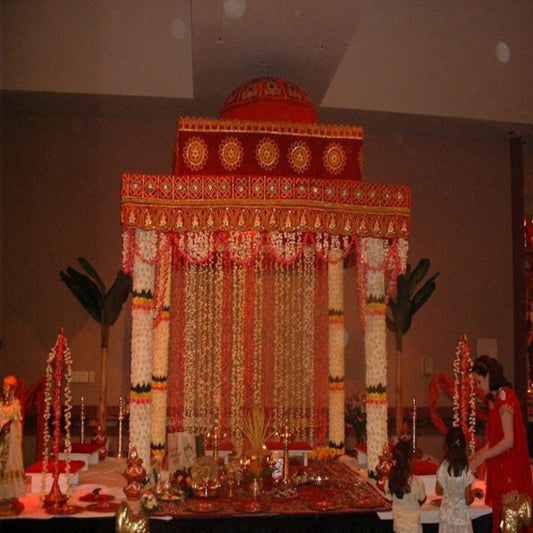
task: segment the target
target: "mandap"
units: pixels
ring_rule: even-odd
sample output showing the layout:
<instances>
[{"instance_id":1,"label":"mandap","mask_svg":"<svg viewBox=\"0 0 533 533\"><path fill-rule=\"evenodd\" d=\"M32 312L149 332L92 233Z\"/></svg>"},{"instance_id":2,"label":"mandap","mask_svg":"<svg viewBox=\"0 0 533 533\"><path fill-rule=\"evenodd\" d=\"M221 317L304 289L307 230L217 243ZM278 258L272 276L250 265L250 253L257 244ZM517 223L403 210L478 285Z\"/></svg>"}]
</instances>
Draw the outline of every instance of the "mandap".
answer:
<instances>
[{"instance_id":1,"label":"mandap","mask_svg":"<svg viewBox=\"0 0 533 533\"><path fill-rule=\"evenodd\" d=\"M168 431L207 432L216 420L226 431L238 454L243 451L242 416L257 404L263 407L274 430L288 420L294 437L313 446L324 444L343 450L345 439L344 404L345 343L343 267L348 256L356 265L356 295L364 335L368 469L373 470L387 441L387 370L385 308L399 273L405 271L410 227L410 190L407 186L368 184L361 181L363 133L361 126L318 124L315 106L303 89L280 78L263 78L245 82L226 98L219 119L179 118L177 127L174 168L171 175L123 174L121 196L121 220L123 235L123 268L133 276L130 397L130 446L135 446L146 463L164 453Z\"/></svg>"}]
</instances>

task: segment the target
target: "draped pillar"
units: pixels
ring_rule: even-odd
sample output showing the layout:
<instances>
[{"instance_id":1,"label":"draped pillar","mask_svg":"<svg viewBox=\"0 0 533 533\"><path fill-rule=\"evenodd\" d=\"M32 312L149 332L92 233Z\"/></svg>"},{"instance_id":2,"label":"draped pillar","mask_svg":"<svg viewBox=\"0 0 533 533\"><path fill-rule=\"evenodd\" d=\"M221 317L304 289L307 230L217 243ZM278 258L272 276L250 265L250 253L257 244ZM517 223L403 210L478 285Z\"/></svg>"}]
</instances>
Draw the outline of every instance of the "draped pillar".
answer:
<instances>
[{"instance_id":1,"label":"draped pillar","mask_svg":"<svg viewBox=\"0 0 533 533\"><path fill-rule=\"evenodd\" d=\"M129 238L126 242L133 247L133 282L132 315L131 371L130 378L130 420L136 421L129 427L129 438L130 448L135 446L145 465L150 465L150 447L152 420L151 402L152 398L151 391L153 344L153 300L155 273L155 266L157 258L157 233L153 231L136 230L131 243Z\"/></svg>"},{"instance_id":2,"label":"draped pillar","mask_svg":"<svg viewBox=\"0 0 533 533\"><path fill-rule=\"evenodd\" d=\"M157 262L155 266L153 309L153 360L151 381L152 405L151 454L161 463L165 452L166 438L167 403L168 364L169 340L170 298L171 276L171 263L172 251L170 243L171 239L167 234L161 234L158 241Z\"/></svg>"},{"instance_id":3,"label":"draped pillar","mask_svg":"<svg viewBox=\"0 0 533 533\"><path fill-rule=\"evenodd\" d=\"M359 274L364 284L363 294L364 300L363 304L364 324L365 328L364 339L366 358L367 423L367 441L368 469L373 470L378 462L384 446L388 444L387 423L387 394L386 389L387 379L386 329L385 312L386 308L385 297L385 271L384 266L387 247L387 241L371 238L362 238L361 243Z\"/></svg>"},{"instance_id":4,"label":"draped pillar","mask_svg":"<svg viewBox=\"0 0 533 533\"><path fill-rule=\"evenodd\" d=\"M345 347L344 303L343 292L344 288L343 275L343 254L341 248L333 247L329 252L328 283L328 304L329 326L328 344L329 394L329 445L338 449L343 449L345 444L345 429L344 414L345 392Z\"/></svg>"}]
</instances>

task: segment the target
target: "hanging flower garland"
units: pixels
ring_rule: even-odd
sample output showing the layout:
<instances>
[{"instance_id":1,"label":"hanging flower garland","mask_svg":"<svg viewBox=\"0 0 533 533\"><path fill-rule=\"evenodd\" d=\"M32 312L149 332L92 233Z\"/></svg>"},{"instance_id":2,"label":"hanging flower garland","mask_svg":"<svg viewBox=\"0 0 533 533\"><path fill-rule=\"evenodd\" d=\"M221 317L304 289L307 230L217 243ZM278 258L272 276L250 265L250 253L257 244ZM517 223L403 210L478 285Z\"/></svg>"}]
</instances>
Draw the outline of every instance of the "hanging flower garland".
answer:
<instances>
[{"instance_id":1,"label":"hanging flower garland","mask_svg":"<svg viewBox=\"0 0 533 533\"><path fill-rule=\"evenodd\" d=\"M470 452L474 452L476 441L475 433L476 429L476 397L473 377L471 372L472 366L472 361L466 335L462 335L458 341L453 364L454 385L453 404L453 426L462 428Z\"/></svg>"},{"instance_id":2,"label":"hanging flower garland","mask_svg":"<svg viewBox=\"0 0 533 533\"><path fill-rule=\"evenodd\" d=\"M321 354L326 354L328 337L322 330L321 314L315 309L321 300L323 312L329 305L327 292L322 290L331 284L332 302L343 286L327 280L328 268L316 268L320 263L342 273L332 278L342 280L343 260L359 242L358 237L292 232L187 232L167 235L165 240L153 232L137 230L147 235L127 233L124 256L126 265L133 261L137 291L134 296L132 315L132 398L137 401L137 412L132 412L130 427L132 441L138 440L137 446L140 450L150 426L164 427L162 406L156 399L157 389L165 384L152 378L145 384L141 379L149 368L155 378L164 344L156 340L156 328L168 318L157 312L162 303L160 295L170 283L170 274L155 275L155 266L169 256L168 251L172 247L174 267L181 269L183 311L176 310L185 330L178 360L183 372L182 389L169 395L174 398L170 406L173 413L184 413L172 424L186 430L200 432L210 429L214 417L224 422L237 446L241 433L238 425L243 413L238 404L257 398L273 408L271 419L280 426L289 411L297 422L293 424L295 436L313 441L315 429L338 445L344 442L344 402L332 402L328 417L327 386L322 390L317 385L321 378L327 380L328 368L321 369ZM404 263L401 241L374 240L382 246L378 261L366 258L358 272L364 272L365 317L378 316L378 322L384 318L384 300L392 288L383 281L395 278L394 274ZM341 314L331 313L331 365L340 362L344 353L343 309ZM369 401L374 405L377 419L386 418L385 378L368 376L367 380L378 382L367 387ZM370 353L386 353L379 345L385 334L380 325L372 325L365 343L370 343ZM277 376L271 383L265 383L264 375ZM153 436L146 441L156 445L160 438ZM266 275L266 256L273 270ZM372 248L373 244L365 240L362 246ZM383 285L379 294L371 288ZM338 379L331 387L340 390ZM231 324L229 331L223 324L224 320ZM345 379L344 368L337 378ZM268 290L267 278L274 288ZM323 324L327 330L327 312ZM386 374L385 363L380 369Z\"/></svg>"},{"instance_id":3,"label":"hanging flower garland","mask_svg":"<svg viewBox=\"0 0 533 533\"><path fill-rule=\"evenodd\" d=\"M289 231L285 232L277 231L266 233L251 231L241 232L204 231L200 232L181 232L177 234L173 234L169 240L174 249L174 255L189 263L202 264L210 263L217 252L224 249L231 262L236 262L245 267L252 267L262 251L266 251L276 262L287 264L294 263L300 259L306 246L312 246L315 250L316 256L323 261L333 260L327 255L330 247L340 247L343 254L333 261L342 261L348 256L356 245L357 237L342 235L333 235L326 233L305 233ZM124 269L131 268L131 264L135 256L142 258L145 263L156 263L161 257L159 253L154 257L145 257L129 231L123 234L124 243L123 252ZM298 242L297 246L292 246L296 241L292 240L297 235Z\"/></svg>"},{"instance_id":4,"label":"hanging flower garland","mask_svg":"<svg viewBox=\"0 0 533 533\"><path fill-rule=\"evenodd\" d=\"M329 322L329 348L328 352L329 368L329 441L331 446L338 449L343 449L345 440L344 404L345 400L344 377L345 369L344 364L345 358L344 341L345 327L344 329L343 263L338 260L342 255L340 248L331 247L329 254L330 262L328 270Z\"/></svg>"},{"instance_id":5,"label":"hanging flower garland","mask_svg":"<svg viewBox=\"0 0 533 533\"><path fill-rule=\"evenodd\" d=\"M302 333L300 337L302 341L301 350L301 366L303 373L303 381L305 385L307 394L303 403L302 424L297 430L301 439L310 442L314 442L314 418L313 414L316 406L320 404L320 389L314 386L314 377L321 371L317 361L319 350L314 348L317 343L317 337L320 337L320 329L315 323L315 313L308 312L315 307L315 286L317 282L317 272L315 267L316 257L314 248L307 246L304 251L300 274L303 285L302 312L300 325Z\"/></svg>"},{"instance_id":6,"label":"hanging flower garland","mask_svg":"<svg viewBox=\"0 0 533 533\"><path fill-rule=\"evenodd\" d=\"M71 497L71 483L70 468L72 445L71 439L72 399L71 385L72 379L72 356L68 343L61 330L54 346L50 351L47 358L47 364L45 372L45 383L43 416L44 420L43 439L43 460L40 493L43 500L45 496L48 465L51 450L55 460L58 461L61 445L61 415L63 414L64 439L65 471L67 486L67 496ZM53 412L54 418L52 422L53 434L51 440L49 420Z\"/></svg>"},{"instance_id":7,"label":"hanging flower garland","mask_svg":"<svg viewBox=\"0 0 533 533\"><path fill-rule=\"evenodd\" d=\"M244 410L244 367L245 363L244 340L244 334L246 319L244 315L245 311L245 280L246 272L242 266L233 263L232 276L232 285L233 289L232 298L232 322L231 326L232 330L231 387L231 407L230 424L232 435L232 440L238 455L242 454L243 448L242 425L242 417Z\"/></svg>"},{"instance_id":8,"label":"hanging flower garland","mask_svg":"<svg viewBox=\"0 0 533 533\"><path fill-rule=\"evenodd\" d=\"M356 287L358 298L360 322L364 331L365 328L365 316L374 312L381 313L381 304L379 301L372 310L372 302L367 299L369 278L376 277L379 279L384 276L385 289L384 290L384 302L386 303L392 296L396 289L396 285L399 274L405 272L407 260L408 242L403 239L395 239L389 242L384 240L376 239L378 246L382 246L386 253L380 256L379 262L371 264L364 258L368 257L368 238L355 240L356 254L357 258L356 281Z\"/></svg>"}]
</instances>

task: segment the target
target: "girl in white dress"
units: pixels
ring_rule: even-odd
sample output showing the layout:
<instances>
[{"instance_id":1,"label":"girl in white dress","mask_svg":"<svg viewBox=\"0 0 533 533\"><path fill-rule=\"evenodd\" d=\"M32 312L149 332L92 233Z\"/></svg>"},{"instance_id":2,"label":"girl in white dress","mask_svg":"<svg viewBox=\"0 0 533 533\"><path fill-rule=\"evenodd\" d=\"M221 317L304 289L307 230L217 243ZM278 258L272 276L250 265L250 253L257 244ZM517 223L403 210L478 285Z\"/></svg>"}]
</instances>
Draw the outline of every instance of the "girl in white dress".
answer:
<instances>
[{"instance_id":1,"label":"girl in white dress","mask_svg":"<svg viewBox=\"0 0 533 533\"><path fill-rule=\"evenodd\" d=\"M385 492L392 495L393 528L395 533L422 533L421 514L420 506L426 500L426 495L423 480L419 477L414 475L412 470L413 464L412 446L410 442L399 441L395 447L393 453L391 470L388 478L385 484Z\"/></svg>"},{"instance_id":2,"label":"girl in white dress","mask_svg":"<svg viewBox=\"0 0 533 533\"><path fill-rule=\"evenodd\" d=\"M473 531L470 513L468 506L473 502L474 498L472 491L473 475L470 471L466 451L466 443L462 428L453 426L446 435L446 451L445 456L438 468L436 479L436 494L442 496L439 514L439 533L469 533Z\"/></svg>"}]
</instances>

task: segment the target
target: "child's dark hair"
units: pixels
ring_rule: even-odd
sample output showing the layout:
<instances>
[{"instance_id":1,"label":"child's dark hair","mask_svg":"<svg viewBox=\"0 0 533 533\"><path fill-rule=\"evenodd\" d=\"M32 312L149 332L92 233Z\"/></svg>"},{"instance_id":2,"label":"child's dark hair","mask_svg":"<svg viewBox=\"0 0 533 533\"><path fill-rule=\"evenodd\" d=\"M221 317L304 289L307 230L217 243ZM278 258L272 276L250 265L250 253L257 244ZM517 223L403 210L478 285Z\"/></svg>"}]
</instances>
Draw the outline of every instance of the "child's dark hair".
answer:
<instances>
[{"instance_id":1,"label":"child's dark hair","mask_svg":"<svg viewBox=\"0 0 533 533\"><path fill-rule=\"evenodd\" d=\"M463 432L460 427L452 427L447 433L445 440L446 444L446 448L445 459L449 461L448 474L452 475L452 471L454 477L459 477L464 470L468 467L468 460L466 452L466 440Z\"/></svg>"},{"instance_id":2,"label":"child's dark hair","mask_svg":"<svg viewBox=\"0 0 533 533\"><path fill-rule=\"evenodd\" d=\"M410 481L412 474L412 447L410 442L399 441L394 448L392 456L392 465L388 480L390 492L400 499L402 499L404 494L410 492Z\"/></svg>"}]
</instances>

